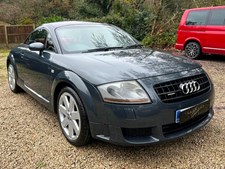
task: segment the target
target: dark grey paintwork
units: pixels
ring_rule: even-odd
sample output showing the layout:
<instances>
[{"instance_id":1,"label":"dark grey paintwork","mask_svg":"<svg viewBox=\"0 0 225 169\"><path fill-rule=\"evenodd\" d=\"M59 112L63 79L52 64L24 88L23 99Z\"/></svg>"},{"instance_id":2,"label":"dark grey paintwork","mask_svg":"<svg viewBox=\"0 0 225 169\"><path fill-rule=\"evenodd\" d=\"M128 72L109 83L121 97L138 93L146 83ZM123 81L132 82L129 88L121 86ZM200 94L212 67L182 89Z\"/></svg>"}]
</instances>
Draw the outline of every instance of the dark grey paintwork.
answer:
<instances>
[{"instance_id":1,"label":"dark grey paintwork","mask_svg":"<svg viewBox=\"0 0 225 169\"><path fill-rule=\"evenodd\" d=\"M194 69L200 66L192 62L194 61L185 59L181 57L174 57L170 54L152 50L148 49L128 49L126 50L120 50L105 52L101 52L87 53L72 55L66 55L62 58L59 58L58 63L64 63L66 67L67 67L92 83L97 85L110 82L117 81L143 78L162 75L174 73Z\"/></svg>"},{"instance_id":2,"label":"dark grey paintwork","mask_svg":"<svg viewBox=\"0 0 225 169\"><path fill-rule=\"evenodd\" d=\"M211 82L211 90L203 95L185 101L172 104L168 104L162 103L154 91L153 85L162 82L204 73L200 65L192 61L182 57L175 57L168 53L147 49L132 49L116 50L104 52L78 53L74 54L63 54L55 34L55 29L62 26L74 24L79 25L102 24L83 22L61 22L57 23L46 24L36 29L45 28L51 35L57 52L52 52L44 50L41 54L36 51L31 51L27 44L22 44L12 50L9 55L7 60L7 64L10 62L15 66L18 78L17 84L35 98L51 110L56 111L56 105L57 95L62 87L69 85L77 92L83 103L89 119L92 137L118 144L127 145L140 145L152 143L165 140L173 139L191 132L207 124L212 117L213 113L212 107L214 100L214 88ZM136 79L144 88L152 100L152 104L136 105L121 105L104 103L96 87L98 85L116 81L131 80ZM192 106L206 100L210 100L210 108L208 118L199 124L182 132L168 138L164 137L162 133L162 125L167 124L174 123L174 112L178 109ZM126 140L123 136L121 128L143 128L145 127L153 127L153 132L152 136L146 139L138 140Z\"/></svg>"}]
</instances>

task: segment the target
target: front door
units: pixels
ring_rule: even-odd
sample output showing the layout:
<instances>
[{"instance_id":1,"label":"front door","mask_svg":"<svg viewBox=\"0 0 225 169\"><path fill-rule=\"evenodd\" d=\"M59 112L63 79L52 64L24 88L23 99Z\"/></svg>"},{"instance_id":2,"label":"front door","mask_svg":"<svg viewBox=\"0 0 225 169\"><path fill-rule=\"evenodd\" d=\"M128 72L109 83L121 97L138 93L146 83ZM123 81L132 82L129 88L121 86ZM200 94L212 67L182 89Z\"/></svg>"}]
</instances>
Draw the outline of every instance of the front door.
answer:
<instances>
[{"instance_id":1,"label":"front door","mask_svg":"<svg viewBox=\"0 0 225 169\"><path fill-rule=\"evenodd\" d=\"M26 61L25 68L24 67L26 74L25 79L23 79L24 83L24 86L33 93L47 102L51 101L50 100L51 90L51 78L52 80L51 73L52 75L50 66L52 58L52 51L46 49L42 52L36 51L31 51L29 48L29 44L35 42L39 42L43 43L46 47L48 35L47 31L43 29L39 29L31 34L26 43L27 45L27 49L23 57L24 61Z\"/></svg>"}]
</instances>

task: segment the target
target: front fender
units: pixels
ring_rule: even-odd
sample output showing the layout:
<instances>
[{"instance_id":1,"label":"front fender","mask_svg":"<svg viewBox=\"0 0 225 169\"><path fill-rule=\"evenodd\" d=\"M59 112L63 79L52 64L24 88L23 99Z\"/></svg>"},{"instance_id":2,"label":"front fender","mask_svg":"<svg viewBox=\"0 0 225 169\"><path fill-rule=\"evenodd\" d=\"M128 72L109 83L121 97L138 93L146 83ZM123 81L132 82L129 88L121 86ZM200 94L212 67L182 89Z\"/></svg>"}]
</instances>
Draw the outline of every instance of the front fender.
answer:
<instances>
[{"instance_id":1,"label":"front fender","mask_svg":"<svg viewBox=\"0 0 225 169\"><path fill-rule=\"evenodd\" d=\"M7 68L10 62L14 67L15 69L16 67L14 56L12 53L9 53L9 54L6 61L7 66Z\"/></svg>"},{"instance_id":2,"label":"front fender","mask_svg":"<svg viewBox=\"0 0 225 169\"><path fill-rule=\"evenodd\" d=\"M51 94L52 106L54 110L56 110L55 108L57 103L54 101L57 93L61 92L60 91L56 91L60 89L61 88L57 88L61 85L60 84L66 83L70 85L73 88L80 98L83 104L87 114L89 121L94 121L92 120L96 119L95 108L93 100L89 91L86 85L82 79L77 75L74 73L70 71L62 71L64 72L60 72L55 78L53 82L51 90Z\"/></svg>"},{"instance_id":3,"label":"front fender","mask_svg":"<svg viewBox=\"0 0 225 169\"><path fill-rule=\"evenodd\" d=\"M12 64L15 70L16 76L18 81L16 82L20 84L20 79L18 73L16 62L14 57L13 53L10 52L8 56L6 62L7 68L8 70L9 63Z\"/></svg>"}]
</instances>

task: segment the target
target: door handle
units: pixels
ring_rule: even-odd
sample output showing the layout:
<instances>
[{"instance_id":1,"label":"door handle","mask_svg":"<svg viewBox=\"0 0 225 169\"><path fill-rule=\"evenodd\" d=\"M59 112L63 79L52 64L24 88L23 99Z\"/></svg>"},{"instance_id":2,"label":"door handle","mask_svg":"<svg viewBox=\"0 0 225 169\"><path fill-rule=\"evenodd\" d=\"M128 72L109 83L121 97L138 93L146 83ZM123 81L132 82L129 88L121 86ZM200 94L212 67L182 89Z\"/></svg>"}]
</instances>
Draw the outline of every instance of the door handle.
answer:
<instances>
[{"instance_id":1,"label":"door handle","mask_svg":"<svg viewBox=\"0 0 225 169\"><path fill-rule=\"evenodd\" d=\"M24 58L24 53L22 51L21 56L21 58Z\"/></svg>"}]
</instances>

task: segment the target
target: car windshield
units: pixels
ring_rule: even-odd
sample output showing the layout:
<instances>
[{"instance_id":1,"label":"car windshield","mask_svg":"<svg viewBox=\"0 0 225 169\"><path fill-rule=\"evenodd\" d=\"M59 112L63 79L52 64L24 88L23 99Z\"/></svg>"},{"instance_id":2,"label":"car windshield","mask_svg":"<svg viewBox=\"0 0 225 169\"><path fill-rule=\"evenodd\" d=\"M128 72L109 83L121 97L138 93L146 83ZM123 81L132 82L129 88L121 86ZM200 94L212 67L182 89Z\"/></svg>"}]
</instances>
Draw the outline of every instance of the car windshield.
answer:
<instances>
[{"instance_id":1,"label":"car windshield","mask_svg":"<svg viewBox=\"0 0 225 169\"><path fill-rule=\"evenodd\" d=\"M56 33L60 44L63 51L63 53L67 53L88 52L101 51L114 50L122 48L129 48L129 46L135 46L140 44L131 36L129 34L118 28L113 26L98 25L90 26L92 25L85 26L77 25L73 25L71 26L66 26L56 29Z\"/></svg>"}]
</instances>

